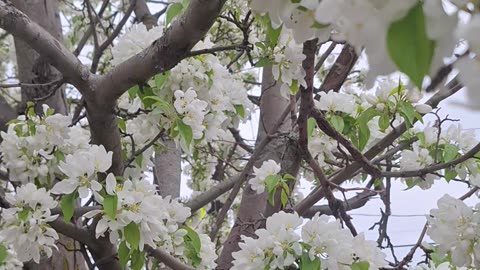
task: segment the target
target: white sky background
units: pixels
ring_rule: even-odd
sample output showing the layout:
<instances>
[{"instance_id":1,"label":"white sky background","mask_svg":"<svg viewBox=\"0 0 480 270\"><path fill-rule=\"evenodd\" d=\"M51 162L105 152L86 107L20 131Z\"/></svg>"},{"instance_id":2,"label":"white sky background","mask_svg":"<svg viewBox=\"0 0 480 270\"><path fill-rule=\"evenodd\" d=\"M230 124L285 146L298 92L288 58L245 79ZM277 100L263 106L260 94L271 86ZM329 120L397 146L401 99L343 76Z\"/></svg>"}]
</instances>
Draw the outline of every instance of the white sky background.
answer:
<instances>
[{"instance_id":1,"label":"white sky background","mask_svg":"<svg viewBox=\"0 0 480 270\"><path fill-rule=\"evenodd\" d=\"M458 197L465 193L467 189L465 185L460 183L452 182L448 184L443 180L437 180L431 189L425 191L416 187L407 191L403 190L406 186L398 180L392 182L391 203L392 215L389 220L388 233L394 246L407 246L405 247L396 247L395 251L398 259L401 260L410 249L412 245L416 242L426 220L425 215L429 213L430 209L435 208L437 200L446 193L454 197ZM441 109L439 115L444 116L449 115L450 118L457 119L461 119L462 128L478 130L477 135L480 134L480 111L472 111L458 104L465 104L467 100L465 90L461 90L452 97L440 104ZM378 227L371 231L367 230L376 222L380 220L380 208L383 208L383 203L377 195L369 201L365 206L360 209L348 212L353 218L352 222L356 227L359 232L364 232L367 239L376 240L378 236ZM256 137L256 133L258 125L258 111L252 114L252 119L246 123L241 125L240 130L242 135L245 139L254 140ZM186 176L182 175L182 180L181 197L189 197L192 192L186 185ZM164 5L156 4L149 4L152 14L162 9ZM309 193L311 186L307 184L301 187L305 195ZM92 51L92 47L85 47L83 54L87 52ZM476 203L474 198L466 201L471 205ZM82 62L86 63L90 62L87 58L81 57ZM356 194L353 192L348 192L348 198ZM337 192L335 197L342 198L342 194ZM414 260L417 261L423 259L417 256ZM385 250L386 254L390 254L389 250ZM423 254L421 250L415 254ZM64 25L68 25L64 20ZM319 202L323 204L326 202Z\"/></svg>"}]
</instances>

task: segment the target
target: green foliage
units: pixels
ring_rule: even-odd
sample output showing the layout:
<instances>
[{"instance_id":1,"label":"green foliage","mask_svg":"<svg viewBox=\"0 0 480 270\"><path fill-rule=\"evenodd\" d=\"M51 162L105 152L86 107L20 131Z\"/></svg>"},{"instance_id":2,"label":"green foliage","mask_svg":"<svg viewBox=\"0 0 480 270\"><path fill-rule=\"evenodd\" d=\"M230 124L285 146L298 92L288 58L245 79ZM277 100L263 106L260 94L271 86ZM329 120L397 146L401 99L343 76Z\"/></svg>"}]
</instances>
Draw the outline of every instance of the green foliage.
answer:
<instances>
[{"instance_id":1,"label":"green foliage","mask_svg":"<svg viewBox=\"0 0 480 270\"><path fill-rule=\"evenodd\" d=\"M369 270L369 263L367 262L357 262L353 264L352 263L351 268L353 270Z\"/></svg>"},{"instance_id":2,"label":"green foliage","mask_svg":"<svg viewBox=\"0 0 480 270\"><path fill-rule=\"evenodd\" d=\"M411 9L406 16L390 25L387 35L387 49L393 61L399 69L401 71L408 75L412 82L420 89L421 89L424 76L429 74L431 64L435 46L435 42L429 39L426 31L425 18L423 10L423 3L419 1L416 6Z\"/></svg>"},{"instance_id":3,"label":"green foliage","mask_svg":"<svg viewBox=\"0 0 480 270\"><path fill-rule=\"evenodd\" d=\"M73 216L74 213L75 201L78 196L78 192L74 192L70 194L64 195L63 194L60 204L63 216L65 221L69 222Z\"/></svg>"},{"instance_id":4,"label":"green foliage","mask_svg":"<svg viewBox=\"0 0 480 270\"><path fill-rule=\"evenodd\" d=\"M181 228L187 231L187 233L184 237L184 241L186 249L186 253L187 257L191 260L192 264L193 268L194 267L198 266L201 262L202 260L200 256L201 243L199 235L193 230L190 227L184 226Z\"/></svg>"},{"instance_id":5,"label":"green foliage","mask_svg":"<svg viewBox=\"0 0 480 270\"><path fill-rule=\"evenodd\" d=\"M106 195L104 196L103 205L103 209L104 213L112 219L115 219L117 211L118 198L117 195Z\"/></svg>"},{"instance_id":6,"label":"green foliage","mask_svg":"<svg viewBox=\"0 0 480 270\"><path fill-rule=\"evenodd\" d=\"M176 121L179 134L180 135L182 140L183 140L188 148L192 142L193 135L193 131L192 128L188 125L187 125L180 119Z\"/></svg>"},{"instance_id":7,"label":"green foliage","mask_svg":"<svg viewBox=\"0 0 480 270\"><path fill-rule=\"evenodd\" d=\"M139 246L140 238L140 231L138 226L139 225L133 222L130 222L124 229L124 235L127 242L128 243L129 243L131 251L132 250L138 250Z\"/></svg>"},{"instance_id":8,"label":"green foliage","mask_svg":"<svg viewBox=\"0 0 480 270\"><path fill-rule=\"evenodd\" d=\"M321 268L321 262L319 258L316 258L312 261L309 256L307 252L305 252L301 255L300 262L300 270L320 270Z\"/></svg>"},{"instance_id":9,"label":"green foliage","mask_svg":"<svg viewBox=\"0 0 480 270\"><path fill-rule=\"evenodd\" d=\"M4 245L0 245L0 264L2 264L6 259L8 255L8 253L7 249Z\"/></svg>"}]
</instances>

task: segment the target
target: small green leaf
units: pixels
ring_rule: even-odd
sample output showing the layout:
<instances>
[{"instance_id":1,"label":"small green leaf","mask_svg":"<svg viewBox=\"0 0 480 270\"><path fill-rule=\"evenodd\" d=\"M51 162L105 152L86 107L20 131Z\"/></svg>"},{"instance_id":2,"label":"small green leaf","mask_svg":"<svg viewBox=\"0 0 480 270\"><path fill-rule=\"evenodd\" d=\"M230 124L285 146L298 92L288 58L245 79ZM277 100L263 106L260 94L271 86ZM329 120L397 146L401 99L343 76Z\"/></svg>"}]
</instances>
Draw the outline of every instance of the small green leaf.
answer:
<instances>
[{"instance_id":1,"label":"small green leaf","mask_svg":"<svg viewBox=\"0 0 480 270\"><path fill-rule=\"evenodd\" d=\"M320 270L321 268L321 262L319 258L316 258L312 261L309 256L308 253L304 252L301 257L300 260L300 270Z\"/></svg>"},{"instance_id":2,"label":"small green leaf","mask_svg":"<svg viewBox=\"0 0 480 270\"><path fill-rule=\"evenodd\" d=\"M168 71L166 72L155 75L154 79L156 88L161 89L164 85L168 78L170 74L170 72Z\"/></svg>"},{"instance_id":3,"label":"small green leaf","mask_svg":"<svg viewBox=\"0 0 480 270\"><path fill-rule=\"evenodd\" d=\"M343 118L337 115L333 115L332 117L331 115L330 121L331 125L339 132L343 132L344 127L344 123Z\"/></svg>"},{"instance_id":4,"label":"small green leaf","mask_svg":"<svg viewBox=\"0 0 480 270\"><path fill-rule=\"evenodd\" d=\"M119 246L118 251L118 256L120 264L123 270L124 269L125 269L130 256L130 249L127 247L126 242L127 241L122 241Z\"/></svg>"},{"instance_id":5,"label":"small green leaf","mask_svg":"<svg viewBox=\"0 0 480 270\"><path fill-rule=\"evenodd\" d=\"M137 224L133 222L130 222L124 229L125 239L130 245L130 249L132 250L136 250L139 248L140 236L140 231Z\"/></svg>"},{"instance_id":6,"label":"small green leaf","mask_svg":"<svg viewBox=\"0 0 480 270\"><path fill-rule=\"evenodd\" d=\"M357 123L360 125L367 125L370 120L376 116L380 114L379 113L374 107L371 107L361 113L357 119Z\"/></svg>"},{"instance_id":7,"label":"small green leaf","mask_svg":"<svg viewBox=\"0 0 480 270\"><path fill-rule=\"evenodd\" d=\"M285 189L282 189L281 192L281 203L284 208L287 205L289 197L288 196L287 191L286 193Z\"/></svg>"},{"instance_id":8,"label":"small green leaf","mask_svg":"<svg viewBox=\"0 0 480 270\"><path fill-rule=\"evenodd\" d=\"M245 110L243 106L241 105L234 105L234 107L236 111L236 112L240 117L241 118L243 119L245 116Z\"/></svg>"},{"instance_id":9,"label":"small green leaf","mask_svg":"<svg viewBox=\"0 0 480 270\"><path fill-rule=\"evenodd\" d=\"M378 123L379 127L382 131L386 130L389 126L390 124L390 120L387 114L382 114L379 118Z\"/></svg>"},{"instance_id":10,"label":"small green leaf","mask_svg":"<svg viewBox=\"0 0 480 270\"><path fill-rule=\"evenodd\" d=\"M65 156L63 152L59 150L58 150L54 152L54 156L57 160L58 161L63 161L65 160Z\"/></svg>"},{"instance_id":11,"label":"small green leaf","mask_svg":"<svg viewBox=\"0 0 480 270\"><path fill-rule=\"evenodd\" d=\"M126 121L125 123L124 119L120 118L117 118L117 123L121 131L125 133L126 131Z\"/></svg>"},{"instance_id":12,"label":"small green leaf","mask_svg":"<svg viewBox=\"0 0 480 270\"><path fill-rule=\"evenodd\" d=\"M30 212L29 209L25 208L23 209L22 210L22 211L17 212L17 215L20 220L25 221L27 220L25 219L27 219Z\"/></svg>"},{"instance_id":13,"label":"small green leaf","mask_svg":"<svg viewBox=\"0 0 480 270\"><path fill-rule=\"evenodd\" d=\"M112 219L115 219L117 211L118 198L117 195L105 195L103 202L103 210L107 216L108 216Z\"/></svg>"},{"instance_id":14,"label":"small green leaf","mask_svg":"<svg viewBox=\"0 0 480 270\"><path fill-rule=\"evenodd\" d=\"M272 60L271 59L267 57L264 57L260 59L255 65L255 67L263 67L270 66L272 62Z\"/></svg>"},{"instance_id":15,"label":"small green leaf","mask_svg":"<svg viewBox=\"0 0 480 270\"><path fill-rule=\"evenodd\" d=\"M316 126L316 122L314 118L310 117L309 119L308 117L307 124L307 134L309 138L313 135L313 132Z\"/></svg>"},{"instance_id":16,"label":"small green leaf","mask_svg":"<svg viewBox=\"0 0 480 270\"><path fill-rule=\"evenodd\" d=\"M453 179L457 176L457 172L454 170L449 169L445 169L445 173L444 177L447 182L451 181Z\"/></svg>"},{"instance_id":17,"label":"small green leaf","mask_svg":"<svg viewBox=\"0 0 480 270\"><path fill-rule=\"evenodd\" d=\"M131 258L131 269L134 270L141 270L145 262L145 253L138 250L134 250L132 253Z\"/></svg>"},{"instance_id":18,"label":"small green leaf","mask_svg":"<svg viewBox=\"0 0 480 270\"><path fill-rule=\"evenodd\" d=\"M287 173L285 175L284 173L283 179L287 181L296 181L296 178L293 176Z\"/></svg>"},{"instance_id":19,"label":"small green leaf","mask_svg":"<svg viewBox=\"0 0 480 270\"><path fill-rule=\"evenodd\" d=\"M298 80L292 80L291 86L289 87L292 95L296 95L298 93L299 89L299 85Z\"/></svg>"},{"instance_id":20,"label":"small green leaf","mask_svg":"<svg viewBox=\"0 0 480 270\"><path fill-rule=\"evenodd\" d=\"M2 264L6 259L8 255L8 253L7 249L4 245L0 245L0 264Z\"/></svg>"},{"instance_id":21,"label":"small green leaf","mask_svg":"<svg viewBox=\"0 0 480 270\"><path fill-rule=\"evenodd\" d=\"M183 138L185 142L187 147L189 147L192 141L193 136L193 132L192 128L188 125L187 125L181 120L177 120L177 125L180 136Z\"/></svg>"},{"instance_id":22,"label":"small green leaf","mask_svg":"<svg viewBox=\"0 0 480 270\"><path fill-rule=\"evenodd\" d=\"M369 262L368 262L362 261L364 262L357 262L352 264L351 267L352 270L369 270Z\"/></svg>"},{"instance_id":23,"label":"small green leaf","mask_svg":"<svg viewBox=\"0 0 480 270\"><path fill-rule=\"evenodd\" d=\"M406 16L397 21L392 23L389 28L387 34L387 48L391 58L401 72L406 74L417 87L421 89L424 76L429 74L430 68L435 47L435 42L429 39L426 29L425 20L425 16L423 10L423 2L419 1L418 4L411 9Z\"/></svg>"},{"instance_id":24,"label":"small green leaf","mask_svg":"<svg viewBox=\"0 0 480 270\"><path fill-rule=\"evenodd\" d=\"M364 149L367 144L370 137L370 131L367 125L359 125L358 134L358 141L359 139L358 147L361 152Z\"/></svg>"},{"instance_id":25,"label":"small green leaf","mask_svg":"<svg viewBox=\"0 0 480 270\"><path fill-rule=\"evenodd\" d=\"M201 247L201 243L200 239L198 235L195 231L190 228L186 226L183 226L182 229L186 230L187 234L184 236L184 240L186 249L186 254L188 258L192 261L192 266L194 267L198 266L201 262L202 260L200 256L199 257Z\"/></svg>"},{"instance_id":26,"label":"small green leaf","mask_svg":"<svg viewBox=\"0 0 480 270\"><path fill-rule=\"evenodd\" d=\"M443 157L444 162L449 162L453 160L457 157L458 153L458 149L457 146L449 144L447 144L444 146Z\"/></svg>"},{"instance_id":27,"label":"small green leaf","mask_svg":"<svg viewBox=\"0 0 480 270\"><path fill-rule=\"evenodd\" d=\"M416 111L412 104L409 103L404 101L399 101L398 105L400 110L400 114L404 117L407 122L408 126L412 126L415 120L415 113Z\"/></svg>"},{"instance_id":28,"label":"small green leaf","mask_svg":"<svg viewBox=\"0 0 480 270\"><path fill-rule=\"evenodd\" d=\"M70 221L73 216L74 212L75 200L78 196L78 194L76 191L70 194L64 195L63 196L60 204L63 216L65 221L68 222Z\"/></svg>"},{"instance_id":29,"label":"small green leaf","mask_svg":"<svg viewBox=\"0 0 480 270\"><path fill-rule=\"evenodd\" d=\"M174 18L182 12L184 7L182 3L173 3L169 5L166 15L166 18L165 25L171 24L170 23L173 19Z\"/></svg>"},{"instance_id":30,"label":"small green leaf","mask_svg":"<svg viewBox=\"0 0 480 270\"><path fill-rule=\"evenodd\" d=\"M277 187L281 180L281 177L278 175L270 175L265 178L265 184L267 188L268 191L271 192L275 190L276 190Z\"/></svg>"}]
</instances>

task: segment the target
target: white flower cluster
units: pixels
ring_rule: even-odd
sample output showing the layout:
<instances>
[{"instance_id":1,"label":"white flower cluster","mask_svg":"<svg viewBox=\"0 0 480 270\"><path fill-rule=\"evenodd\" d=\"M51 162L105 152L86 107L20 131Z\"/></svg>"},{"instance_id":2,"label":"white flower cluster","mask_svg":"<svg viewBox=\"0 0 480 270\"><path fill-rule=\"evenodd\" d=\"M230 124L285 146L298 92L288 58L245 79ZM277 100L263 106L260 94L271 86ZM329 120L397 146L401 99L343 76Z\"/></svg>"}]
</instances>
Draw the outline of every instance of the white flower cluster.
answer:
<instances>
[{"instance_id":1,"label":"white flower cluster","mask_svg":"<svg viewBox=\"0 0 480 270\"><path fill-rule=\"evenodd\" d=\"M443 254L448 253L451 257L452 264L459 267L465 266L479 268L480 266L480 247L479 243L480 239L480 205L477 204L474 208L469 207L462 201L454 198L448 195L444 195L437 203L438 209L432 209L428 218L429 228L427 232L430 238L438 244L438 253Z\"/></svg>"},{"instance_id":2,"label":"white flower cluster","mask_svg":"<svg viewBox=\"0 0 480 270\"><path fill-rule=\"evenodd\" d=\"M292 40L282 41L288 37L284 30L282 37L274 50L275 54L272 69L274 79L283 82L280 89L282 96L288 99L291 93L291 87L298 87L299 85L306 86L305 77L305 71L302 66L302 62L307 57L302 53L303 46L297 44ZM298 85L293 85L295 80Z\"/></svg>"},{"instance_id":3,"label":"white flower cluster","mask_svg":"<svg viewBox=\"0 0 480 270\"><path fill-rule=\"evenodd\" d=\"M113 151L107 152L103 146L92 145L87 149L83 150L79 150L72 154L67 156L65 162L61 161L58 168L67 176L67 179L59 181L58 183L54 185L51 191L54 194L70 194L78 189L79 197L83 199L88 198L90 190L95 196L99 196L98 192L102 189L102 185L97 181L96 181L98 173L104 173L111 167Z\"/></svg>"},{"instance_id":4,"label":"white flower cluster","mask_svg":"<svg viewBox=\"0 0 480 270\"><path fill-rule=\"evenodd\" d=\"M449 160L442 160L447 162L458 154L463 154L468 151L478 143L473 130L463 131L460 124L452 124L438 134L439 130L435 127L425 127L422 132L418 132L416 135L422 139L412 144L412 150L403 150L401 153L400 170L408 171L421 169L433 164L435 159L434 155L437 155L437 163L439 158L450 156ZM473 185L480 186L480 179L479 166L475 159L469 159L455 166L454 171L461 180L468 180ZM423 189L427 189L431 187L435 179L439 179L437 175L432 174L428 174L421 178L413 178L416 185ZM442 147L444 152L440 156L436 147Z\"/></svg>"},{"instance_id":5,"label":"white flower cluster","mask_svg":"<svg viewBox=\"0 0 480 270\"><path fill-rule=\"evenodd\" d=\"M2 210L2 215L0 237L0 242L4 243L12 247L16 254L18 260L25 262L33 260L39 264L42 253L49 257L52 255L52 249L56 249L55 241L58 239L58 234L48 223L56 219L59 215L51 215L50 209L54 208L57 204L50 195L50 193L43 188L38 189L33 183L29 183L16 189L16 195L7 194L6 199L12 206L11 208Z\"/></svg>"},{"instance_id":6,"label":"white flower cluster","mask_svg":"<svg viewBox=\"0 0 480 270\"><path fill-rule=\"evenodd\" d=\"M116 209L114 216L104 210L95 210L85 214L85 217L91 218L99 214L103 214L97 225L95 230L97 238L104 235L108 231L111 243L116 244L125 240L130 231L127 227L135 226L139 232L139 240L138 247L129 247L143 250L145 244L154 247L160 247L185 261L189 261L185 253L184 237L187 233L184 229L179 228L178 224L184 223L190 215L190 209L185 207L176 200L173 200L168 197L163 198L156 193L156 186L145 180L127 180L122 184L118 184L113 174L109 174L106 179L106 193L110 196L116 196L117 200ZM207 242L202 242L200 253L209 253L209 256L202 257L201 265L205 266L205 269L215 264L215 252L212 246L214 244ZM103 202L107 199L103 197Z\"/></svg>"},{"instance_id":7,"label":"white flower cluster","mask_svg":"<svg viewBox=\"0 0 480 270\"><path fill-rule=\"evenodd\" d=\"M259 168L254 167L253 169L253 173L254 177L248 181L251 186L252 190L254 190L259 194L264 192L265 190L265 181L267 177L272 175L276 175L280 172L281 168L280 165L273 160L268 160L263 162L262 166Z\"/></svg>"},{"instance_id":8,"label":"white flower cluster","mask_svg":"<svg viewBox=\"0 0 480 270\"><path fill-rule=\"evenodd\" d=\"M389 74L397 70L388 54L386 45L388 28L392 23L406 15L409 10L418 2L414 0L401 1L391 0L386 1L364 0L328 0L324 1L308 0L295 1L285 0L251 0L250 5L251 9L262 14L268 13L273 25L277 27L281 25L291 30L296 42L300 44L309 39L318 37L320 42L325 41L331 36L336 41L346 41L354 46L359 53L364 47L369 63L370 69L367 79L368 85L372 85L376 76ZM455 44L453 34L458 19L454 16L447 15L442 6L442 1L431 0L425 2L425 8L426 28L428 37L436 42L436 48L432 63L432 72L436 72L441 65L444 57L451 55ZM469 35L470 38L476 35Z\"/></svg>"},{"instance_id":9,"label":"white flower cluster","mask_svg":"<svg viewBox=\"0 0 480 270\"><path fill-rule=\"evenodd\" d=\"M177 112L181 115L183 115L182 119L183 123L191 127L193 132L193 139L198 139L202 138L205 125L203 125L203 121L207 112L205 111L208 105L208 103L202 100L198 99L195 91L191 87L187 91L177 90L173 93L175 97L174 106Z\"/></svg>"},{"instance_id":10,"label":"white flower cluster","mask_svg":"<svg viewBox=\"0 0 480 270\"><path fill-rule=\"evenodd\" d=\"M307 254L311 262L317 259L321 260L321 269L350 269L350 265L356 262L369 262L369 269L377 269L386 266L385 256L376 246L374 241L365 240L363 234L353 237L347 229L342 229L339 221L330 222L328 216L315 216L301 228L301 236L297 232L304 221L295 213L278 212L267 219L265 229L256 230L257 239L242 236L243 243L239 243L241 250L232 254L234 258L232 270L245 269L286 269L298 262L302 254Z\"/></svg>"},{"instance_id":11,"label":"white flower cluster","mask_svg":"<svg viewBox=\"0 0 480 270\"><path fill-rule=\"evenodd\" d=\"M7 248L6 251L6 255L2 262L0 262L0 270L22 270L23 268L23 263L17 259L17 255L15 254L13 250Z\"/></svg>"},{"instance_id":12,"label":"white flower cluster","mask_svg":"<svg viewBox=\"0 0 480 270\"><path fill-rule=\"evenodd\" d=\"M115 45L112 50L113 59L111 62L114 66L118 65L129 58L138 53L149 46L157 39L161 37L163 33L163 27L160 26L154 27L149 30L148 31L146 27L143 23L138 23L140 24L135 24L123 35L118 39L118 44Z\"/></svg>"},{"instance_id":13,"label":"white flower cluster","mask_svg":"<svg viewBox=\"0 0 480 270\"><path fill-rule=\"evenodd\" d=\"M467 270L467 268L463 267L457 267L455 268L451 267L450 263L446 262L445 262L436 266L432 263L428 265L423 263L419 265L414 266L409 268L411 270L449 270L453 269L460 270Z\"/></svg>"},{"instance_id":14,"label":"white flower cluster","mask_svg":"<svg viewBox=\"0 0 480 270\"><path fill-rule=\"evenodd\" d=\"M73 153L79 149L87 149L89 145L88 143L90 139L87 131L79 127L69 127L72 121L70 117L57 114L52 115L51 109L45 106L44 111L45 117L41 118L33 114L26 116L20 116L12 123L8 127L8 131L0 133L3 140L0 145L0 151L2 154L3 163L9 171L9 176L11 181L26 183L36 180L44 184L51 184L55 178L55 174L60 172L57 165L63 157L65 155Z\"/></svg>"}]
</instances>

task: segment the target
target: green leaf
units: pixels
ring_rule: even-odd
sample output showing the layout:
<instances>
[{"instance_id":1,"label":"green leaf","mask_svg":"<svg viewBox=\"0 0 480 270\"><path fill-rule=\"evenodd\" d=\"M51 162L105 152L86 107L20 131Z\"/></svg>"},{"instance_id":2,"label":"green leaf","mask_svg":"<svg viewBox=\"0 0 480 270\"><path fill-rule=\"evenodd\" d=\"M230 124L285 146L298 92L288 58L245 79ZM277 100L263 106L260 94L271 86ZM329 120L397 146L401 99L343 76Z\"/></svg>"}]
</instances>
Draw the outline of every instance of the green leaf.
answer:
<instances>
[{"instance_id":1,"label":"green leaf","mask_svg":"<svg viewBox=\"0 0 480 270\"><path fill-rule=\"evenodd\" d=\"M360 125L367 125L370 120L376 116L380 114L374 107L371 107L361 113L357 119L357 123Z\"/></svg>"},{"instance_id":2,"label":"green leaf","mask_svg":"<svg viewBox=\"0 0 480 270\"><path fill-rule=\"evenodd\" d=\"M425 18L423 11L423 4L420 0L417 5L410 10L406 16L397 21L392 23L389 28L387 34L387 48L391 58L399 70L406 74L417 87L421 89L424 76L429 74L430 67L435 47L435 42L429 39L426 31Z\"/></svg>"},{"instance_id":3,"label":"green leaf","mask_svg":"<svg viewBox=\"0 0 480 270\"><path fill-rule=\"evenodd\" d=\"M117 211L118 198L117 195L105 195L103 202L103 210L107 216L108 216L112 219L115 219Z\"/></svg>"},{"instance_id":4,"label":"green leaf","mask_svg":"<svg viewBox=\"0 0 480 270\"><path fill-rule=\"evenodd\" d=\"M307 123L307 132L309 139L313 134L313 132L316 126L316 122L314 118L313 117L309 117L311 118L308 118Z\"/></svg>"},{"instance_id":5,"label":"green leaf","mask_svg":"<svg viewBox=\"0 0 480 270\"><path fill-rule=\"evenodd\" d=\"M20 220L25 221L27 220L25 219L27 219L30 212L28 208L24 208L23 210L22 208L22 211L17 212L17 215Z\"/></svg>"},{"instance_id":6,"label":"green leaf","mask_svg":"<svg viewBox=\"0 0 480 270\"><path fill-rule=\"evenodd\" d=\"M74 212L74 208L75 200L78 196L78 194L77 192L73 192L73 193L65 195L62 197L60 205L64 219L67 222L69 222L73 216Z\"/></svg>"},{"instance_id":7,"label":"green leaf","mask_svg":"<svg viewBox=\"0 0 480 270\"><path fill-rule=\"evenodd\" d=\"M63 152L59 150L58 150L54 152L54 156L57 160L58 161L63 161L65 160L65 156Z\"/></svg>"},{"instance_id":8,"label":"green leaf","mask_svg":"<svg viewBox=\"0 0 480 270\"><path fill-rule=\"evenodd\" d=\"M180 136L184 139L185 142L187 147L189 147L192 141L193 136L193 132L192 128L188 125L184 124L185 123L181 120L177 120L177 125Z\"/></svg>"},{"instance_id":9,"label":"green leaf","mask_svg":"<svg viewBox=\"0 0 480 270\"><path fill-rule=\"evenodd\" d=\"M182 226L182 229L186 230L187 234L184 236L184 240L186 249L186 254L188 258L192 261L192 266L194 267L198 266L201 262L202 260L200 256L199 257L201 246L201 242L199 237L197 233L189 227L185 226Z\"/></svg>"},{"instance_id":10,"label":"green leaf","mask_svg":"<svg viewBox=\"0 0 480 270\"><path fill-rule=\"evenodd\" d=\"M154 79L156 88L161 89L164 85L168 78L170 74L170 72L168 71L166 72L155 75Z\"/></svg>"},{"instance_id":11,"label":"green leaf","mask_svg":"<svg viewBox=\"0 0 480 270\"><path fill-rule=\"evenodd\" d=\"M182 3L173 3L169 5L166 15L166 18L165 25L171 24L170 23L173 19L174 18L182 12L184 7Z\"/></svg>"},{"instance_id":12,"label":"green leaf","mask_svg":"<svg viewBox=\"0 0 480 270\"><path fill-rule=\"evenodd\" d=\"M272 62L270 58L266 57L264 57L260 59L255 65L255 67L263 67L270 66Z\"/></svg>"},{"instance_id":13,"label":"green leaf","mask_svg":"<svg viewBox=\"0 0 480 270\"><path fill-rule=\"evenodd\" d=\"M289 197L286 191L284 190L286 189L282 189L281 192L281 203L284 208L287 205Z\"/></svg>"},{"instance_id":14,"label":"green leaf","mask_svg":"<svg viewBox=\"0 0 480 270\"><path fill-rule=\"evenodd\" d=\"M136 250L139 248L140 236L140 231L137 224L133 222L130 222L124 229L125 239L130 245L130 249L132 250Z\"/></svg>"},{"instance_id":15,"label":"green leaf","mask_svg":"<svg viewBox=\"0 0 480 270\"><path fill-rule=\"evenodd\" d=\"M270 175L265 178L265 184L269 193L276 190L276 189L282 178L278 175Z\"/></svg>"},{"instance_id":16,"label":"green leaf","mask_svg":"<svg viewBox=\"0 0 480 270\"><path fill-rule=\"evenodd\" d=\"M296 95L298 93L299 89L299 85L298 80L292 80L291 86L289 87L292 94L292 95Z\"/></svg>"},{"instance_id":17,"label":"green leaf","mask_svg":"<svg viewBox=\"0 0 480 270\"><path fill-rule=\"evenodd\" d=\"M333 115L330 119L330 122L333 127L339 132L343 132L344 127L344 123L343 118L337 115Z\"/></svg>"},{"instance_id":18,"label":"green leaf","mask_svg":"<svg viewBox=\"0 0 480 270\"><path fill-rule=\"evenodd\" d=\"M356 262L351 265L351 269L354 270L369 270L369 262Z\"/></svg>"},{"instance_id":19,"label":"green leaf","mask_svg":"<svg viewBox=\"0 0 480 270\"><path fill-rule=\"evenodd\" d=\"M453 160L457 157L459 148L458 150L457 146L451 144L447 144L444 146L443 157L444 162L449 162Z\"/></svg>"},{"instance_id":20,"label":"green leaf","mask_svg":"<svg viewBox=\"0 0 480 270\"><path fill-rule=\"evenodd\" d=\"M283 26L281 26L275 29L276 28L273 28L271 21L269 17L265 15L265 16L262 17L262 21L264 24L264 25L266 28L267 43L271 49L275 48L276 44L277 45L280 35Z\"/></svg>"},{"instance_id":21,"label":"green leaf","mask_svg":"<svg viewBox=\"0 0 480 270\"><path fill-rule=\"evenodd\" d=\"M379 127L382 131L386 130L389 126L390 124L390 120L387 114L382 114L379 119L378 122Z\"/></svg>"},{"instance_id":22,"label":"green leaf","mask_svg":"<svg viewBox=\"0 0 480 270\"><path fill-rule=\"evenodd\" d=\"M126 242L127 241L122 241L119 246L118 251L118 256L120 264L123 270L125 268L130 256L130 249L127 247Z\"/></svg>"},{"instance_id":23,"label":"green leaf","mask_svg":"<svg viewBox=\"0 0 480 270\"><path fill-rule=\"evenodd\" d=\"M0 245L0 264L2 264L6 259L8 255L8 253L7 249L4 245Z\"/></svg>"},{"instance_id":24,"label":"green leaf","mask_svg":"<svg viewBox=\"0 0 480 270\"><path fill-rule=\"evenodd\" d=\"M240 117L241 118L243 119L245 116L245 110L243 106L241 105L234 105L234 107L236 111L236 112Z\"/></svg>"},{"instance_id":25,"label":"green leaf","mask_svg":"<svg viewBox=\"0 0 480 270\"><path fill-rule=\"evenodd\" d=\"M284 173L283 179L287 181L296 181L296 178L293 176L287 173L285 175Z\"/></svg>"},{"instance_id":26,"label":"green leaf","mask_svg":"<svg viewBox=\"0 0 480 270\"><path fill-rule=\"evenodd\" d=\"M411 126L412 126L415 120L415 113L416 111L412 104L409 103L404 101L399 101L398 105L400 110L400 114L406 119L408 125Z\"/></svg>"},{"instance_id":27,"label":"green leaf","mask_svg":"<svg viewBox=\"0 0 480 270\"><path fill-rule=\"evenodd\" d=\"M445 173L444 177L447 182L451 181L453 179L457 176L457 172L454 170L449 169L445 169Z\"/></svg>"},{"instance_id":28,"label":"green leaf","mask_svg":"<svg viewBox=\"0 0 480 270\"><path fill-rule=\"evenodd\" d=\"M130 99L134 99L137 95L139 91L139 89L138 85L136 85L134 86L128 90L128 92Z\"/></svg>"},{"instance_id":29,"label":"green leaf","mask_svg":"<svg viewBox=\"0 0 480 270\"><path fill-rule=\"evenodd\" d=\"M316 258L312 261L309 256L308 253L304 252L301 256L300 261L300 270L320 270L321 268L321 262L319 258Z\"/></svg>"},{"instance_id":30,"label":"green leaf","mask_svg":"<svg viewBox=\"0 0 480 270\"><path fill-rule=\"evenodd\" d=\"M120 118L117 118L117 123L121 131L125 133L126 131L126 121L125 123L124 119Z\"/></svg>"},{"instance_id":31,"label":"green leaf","mask_svg":"<svg viewBox=\"0 0 480 270\"><path fill-rule=\"evenodd\" d=\"M197 233L194 230L187 226L182 226L182 230L183 229L187 231L187 234L183 237L187 239L185 241L189 243L194 249L196 253L200 253L201 246L201 242L199 237Z\"/></svg>"},{"instance_id":32,"label":"green leaf","mask_svg":"<svg viewBox=\"0 0 480 270\"><path fill-rule=\"evenodd\" d=\"M368 142L370 135L370 131L367 125L359 125L358 136L359 143L358 144L358 148L361 152L364 149Z\"/></svg>"},{"instance_id":33,"label":"green leaf","mask_svg":"<svg viewBox=\"0 0 480 270\"><path fill-rule=\"evenodd\" d=\"M132 253L131 258L131 269L134 270L141 270L145 262L145 253L138 250L134 250Z\"/></svg>"}]
</instances>

